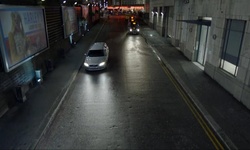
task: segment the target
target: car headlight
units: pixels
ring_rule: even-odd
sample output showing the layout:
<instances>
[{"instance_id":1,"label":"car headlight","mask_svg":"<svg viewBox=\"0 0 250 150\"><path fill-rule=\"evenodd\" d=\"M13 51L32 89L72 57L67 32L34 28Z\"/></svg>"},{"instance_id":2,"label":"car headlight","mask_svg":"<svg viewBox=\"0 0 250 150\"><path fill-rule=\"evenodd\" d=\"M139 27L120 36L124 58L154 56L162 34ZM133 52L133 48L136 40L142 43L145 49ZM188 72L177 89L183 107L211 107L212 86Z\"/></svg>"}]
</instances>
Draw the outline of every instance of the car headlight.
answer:
<instances>
[{"instance_id":1,"label":"car headlight","mask_svg":"<svg viewBox=\"0 0 250 150\"><path fill-rule=\"evenodd\" d=\"M132 32L132 29L130 27L129 31Z\"/></svg>"},{"instance_id":2,"label":"car headlight","mask_svg":"<svg viewBox=\"0 0 250 150\"><path fill-rule=\"evenodd\" d=\"M88 63L85 62L84 65L85 67L89 67Z\"/></svg>"},{"instance_id":3,"label":"car headlight","mask_svg":"<svg viewBox=\"0 0 250 150\"><path fill-rule=\"evenodd\" d=\"M137 32L141 31L139 30L141 29L137 29Z\"/></svg>"},{"instance_id":4,"label":"car headlight","mask_svg":"<svg viewBox=\"0 0 250 150\"><path fill-rule=\"evenodd\" d=\"M104 66L105 64L105 62L103 62L98 65L100 66Z\"/></svg>"}]
</instances>

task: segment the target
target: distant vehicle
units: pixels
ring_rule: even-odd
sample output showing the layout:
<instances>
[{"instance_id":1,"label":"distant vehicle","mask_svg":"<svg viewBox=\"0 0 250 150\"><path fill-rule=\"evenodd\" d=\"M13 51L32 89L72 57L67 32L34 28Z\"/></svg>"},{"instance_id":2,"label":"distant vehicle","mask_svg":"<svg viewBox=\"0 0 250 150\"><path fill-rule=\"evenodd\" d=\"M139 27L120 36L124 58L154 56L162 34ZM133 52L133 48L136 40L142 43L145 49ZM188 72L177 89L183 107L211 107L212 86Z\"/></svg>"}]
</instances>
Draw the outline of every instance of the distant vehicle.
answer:
<instances>
[{"instance_id":1,"label":"distant vehicle","mask_svg":"<svg viewBox=\"0 0 250 150\"><path fill-rule=\"evenodd\" d=\"M106 68L109 56L109 49L108 45L104 42L95 42L89 49L86 55L85 61L84 62L84 66L86 70L91 71L102 70Z\"/></svg>"},{"instance_id":2,"label":"distant vehicle","mask_svg":"<svg viewBox=\"0 0 250 150\"><path fill-rule=\"evenodd\" d=\"M136 21L136 17L132 16L130 16L129 19L130 22L135 22Z\"/></svg>"},{"instance_id":3,"label":"distant vehicle","mask_svg":"<svg viewBox=\"0 0 250 150\"><path fill-rule=\"evenodd\" d=\"M140 30L139 25L137 22L130 22L129 21L128 26L129 33L134 34L139 34Z\"/></svg>"}]
</instances>

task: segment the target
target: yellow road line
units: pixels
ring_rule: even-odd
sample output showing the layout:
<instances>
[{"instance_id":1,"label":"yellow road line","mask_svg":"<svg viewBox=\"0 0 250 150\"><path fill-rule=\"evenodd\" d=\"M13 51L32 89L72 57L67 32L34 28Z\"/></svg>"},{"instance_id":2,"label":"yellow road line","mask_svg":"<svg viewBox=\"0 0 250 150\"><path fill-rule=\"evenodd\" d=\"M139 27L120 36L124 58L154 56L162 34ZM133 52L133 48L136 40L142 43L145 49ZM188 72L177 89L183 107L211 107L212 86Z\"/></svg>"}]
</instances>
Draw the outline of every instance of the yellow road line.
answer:
<instances>
[{"instance_id":1,"label":"yellow road line","mask_svg":"<svg viewBox=\"0 0 250 150\"><path fill-rule=\"evenodd\" d=\"M224 148L218 139L214 134L213 132L207 123L204 119L200 112L195 105L191 102L190 98L186 93L181 86L173 76L169 70L162 61L158 59L159 62L165 73L173 84L177 90L180 95L187 105L198 122L201 126L208 137L214 146L217 150L224 150Z\"/></svg>"}]
</instances>

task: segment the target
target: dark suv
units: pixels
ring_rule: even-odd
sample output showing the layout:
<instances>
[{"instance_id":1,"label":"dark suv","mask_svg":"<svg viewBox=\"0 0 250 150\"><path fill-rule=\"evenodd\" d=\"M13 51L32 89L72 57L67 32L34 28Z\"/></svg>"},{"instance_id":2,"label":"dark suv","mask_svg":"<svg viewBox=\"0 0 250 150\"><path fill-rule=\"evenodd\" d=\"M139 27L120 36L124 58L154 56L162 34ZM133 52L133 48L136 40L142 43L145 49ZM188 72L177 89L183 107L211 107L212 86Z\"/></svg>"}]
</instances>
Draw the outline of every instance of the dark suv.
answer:
<instances>
[{"instance_id":1,"label":"dark suv","mask_svg":"<svg viewBox=\"0 0 250 150\"><path fill-rule=\"evenodd\" d=\"M134 21L135 22L130 22L128 23L128 27L129 33L134 34L139 34L140 31L138 22Z\"/></svg>"}]
</instances>

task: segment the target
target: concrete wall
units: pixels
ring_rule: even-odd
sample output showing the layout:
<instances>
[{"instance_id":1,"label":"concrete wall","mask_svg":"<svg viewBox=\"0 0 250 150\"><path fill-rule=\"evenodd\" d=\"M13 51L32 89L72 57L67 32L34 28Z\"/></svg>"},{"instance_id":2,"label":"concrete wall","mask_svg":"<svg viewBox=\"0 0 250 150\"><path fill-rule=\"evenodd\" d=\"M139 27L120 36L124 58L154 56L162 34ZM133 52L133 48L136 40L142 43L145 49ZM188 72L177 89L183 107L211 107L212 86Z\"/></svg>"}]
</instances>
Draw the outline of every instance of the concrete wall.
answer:
<instances>
[{"instance_id":1,"label":"concrete wall","mask_svg":"<svg viewBox=\"0 0 250 150\"><path fill-rule=\"evenodd\" d=\"M63 31L61 25L62 23L60 19L61 15L60 6L48 6L50 7L45 7L46 19L47 24L48 28L49 44L50 44L49 49L43 52L9 72L4 72L2 57L0 57L0 117L10 108L14 106L17 102L15 90L18 86L24 89L25 93L34 85L35 71L38 69L42 71L42 75L44 75L50 71L52 71L51 67L48 67L48 60L52 60L50 61L55 63L63 58L64 54L70 50L71 46L68 38L66 39L63 38ZM76 40L80 38L78 34L75 34L73 38ZM18 5L17 1L15 4ZM29 3L24 1L25 3ZM8 4L10 3L5 3Z\"/></svg>"},{"instance_id":2,"label":"concrete wall","mask_svg":"<svg viewBox=\"0 0 250 150\"><path fill-rule=\"evenodd\" d=\"M229 0L227 1L220 2L220 6L217 10L213 15L212 28L212 35L216 35L217 38L210 40L209 46L208 59L205 66L205 72L213 78L227 90L237 99L250 109L250 81L249 83L250 75L250 45L248 41L250 41L250 27L249 20L250 14L248 6L250 5L250 1L242 0L237 1ZM247 21L245 30L245 34L243 40L242 48L241 50L237 76L233 76L225 72L219 68L220 59L220 55L223 42L223 35L225 23L225 19L236 19L243 20Z\"/></svg>"},{"instance_id":3,"label":"concrete wall","mask_svg":"<svg viewBox=\"0 0 250 150\"><path fill-rule=\"evenodd\" d=\"M161 6L163 11L164 9L164 7L169 6L174 6L174 0L150 0L150 8L149 23L151 27L155 27L153 28L161 35L163 35L168 36L164 34L170 32L171 34L172 30L172 26L171 26L169 30L164 33L162 32L164 32L163 27L167 26L163 23L163 15L162 17L160 10L160 8ZM158 10L158 14L152 14L152 12L155 6ZM169 20L169 22L172 22L173 18L173 14L172 16ZM170 10L173 11L173 10L174 9ZM172 23L170 24L172 25Z\"/></svg>"},{"instance_id":4,"label":"concrete wall","mask_svg":"<svg viewBox=\"0 0 250 150\"><path fill-rule=\"evenodd\" d=\"M168 33L171 38L172 45L179 48L183 53L189 60L194 61L195 47L197 32L197 25L189 23L177 21L175 20L196 20L200 17L211 17L212 19L210 31L210 34L207 45L208 46L207 57L206 62L204 68L205 72L215 80L234 96L238 100L250 109L250 41L250 25L249 21L250 15L249 7L250 5L250 1L246 0L191 0L187 3L183 0L169 1L158 0L150 4L151 11L154 7L167 6L171 6L169 15L168 20ZM246 24L245 33L242 46L238 68L238 72L236 76L234 76L224 71L220 67L220 57L223 44L224 28L226 19L234 19L245 20ZM156 30L161 33L160 27L165 26L159 22L158 27Z\"/></svg>"}]
</instances>

